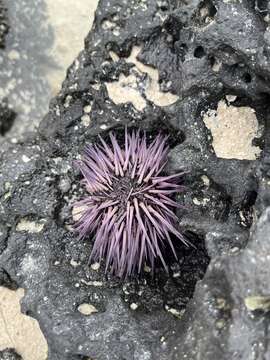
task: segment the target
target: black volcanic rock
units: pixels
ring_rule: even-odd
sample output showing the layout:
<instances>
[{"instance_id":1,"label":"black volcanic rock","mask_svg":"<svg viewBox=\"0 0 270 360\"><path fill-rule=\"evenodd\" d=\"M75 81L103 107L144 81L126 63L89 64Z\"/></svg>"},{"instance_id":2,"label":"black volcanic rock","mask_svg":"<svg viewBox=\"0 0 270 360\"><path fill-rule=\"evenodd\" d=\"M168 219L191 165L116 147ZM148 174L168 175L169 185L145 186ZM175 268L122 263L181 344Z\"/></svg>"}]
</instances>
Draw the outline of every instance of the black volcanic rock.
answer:
<instances>
[{"instance_id":1,"label":"black volcanic rock","mask_svg":"<svg viewBox=\"0 0 270 360\"><path fill-rule=\"evenodd\" d=\"M270 94L269 11L264 2L246 0L238 1L207 0L177 1L135 0L124 3L117 0L102 0L99 4L94 25L86 40L84 49L68 70L67 77L58 96L52 100L49 113L41 123L37 137L12 147L1 155L0 192L0 276L3 284L26 288L26 294L22 301L22 310L37 319L49 344L49 360L82 359L89 357L97 360L132 359L138 360L167 359L268 359L270 355L268 347L269 318L267 314L269 299L269 208L270 164L268 119ZM166 171L171 174L183 167L189 171L185 179L187 190L178 200L188 208L177 212L182 230L196 247L177 246L179 260L175 261L169 252L166 256L170 269L169 275L158 264L154 276L146 272L137 278L122 281L110 275L105 276L103 263L98 271L87 264L94 239L79 240L72 230L71 203L81 196L79 173L73 168L73 161L81 152L85 144L96 140L96 135L101 133L106 137L111 128L122 138L124 125L143 128L150 138L160 131L169 135L170 157ZM218 102L225 99L226 95L236 95L233 106L250 106L255 110L262 132L259 142L262 152L257 160L220 159L216 156L211 145L211 135L202 120L203 112L217 107ZM178 95L178 101L167 106L158 106L147 94L148 75L136 73L131 60L126 61L135 46L141 46L137 61L158 69L160 90ZM145 102L145 107L141 112L129 101L116 105L109 96L106 84L122 79L120 74L136 76L138 93ZM86 303L94 306L97 312L86 316L78 310L79 305ZM194 197L210 201L195 204Z\"/></svg>"},{"instance_id":2,"label":"black volcanic rock","mask_svg":"<svg viewBox=\"0 0 270 360\"><path fill-rule=\"evenodd\" d=\"M16 116L15 112L8 106L8 103L6 99L0 103L0 136L4 136L11 128L14 122L14 120Z\"/></svg>"},{"instance_id":3,"label":"black volcanic rock","mask_svg":"<svg viewBox=\"0 0 270 360\"><path fill-rule=\"evenodd\" d=\"M20 360L22 359L21 356L16 353L14 349L6 349L2 351L0 351L0 360Z\"/></svg>"},{"instance_id":4,"label":"black volcanic rock","mask_svg":"<svg viewBox=\"0 0 270 360\"><path fill-rule=\"evenodd\" d=\"M197 284L193 299L190 303L179 327L178 334L182 333L175 344L175 337L168 346L172 348L170 359L181 359L180 354L190 359L198 359L199 354L204 354L205 359L253 359L266 359L270 358L269 346L264 341L270 328L268 313L270 309L269 266L269 252L270 210L268 206L261 216L255 228L248 245L244 250L234 253L230 256L218 256L213 259L202 282Z\"/></svg>"}]
</instances>

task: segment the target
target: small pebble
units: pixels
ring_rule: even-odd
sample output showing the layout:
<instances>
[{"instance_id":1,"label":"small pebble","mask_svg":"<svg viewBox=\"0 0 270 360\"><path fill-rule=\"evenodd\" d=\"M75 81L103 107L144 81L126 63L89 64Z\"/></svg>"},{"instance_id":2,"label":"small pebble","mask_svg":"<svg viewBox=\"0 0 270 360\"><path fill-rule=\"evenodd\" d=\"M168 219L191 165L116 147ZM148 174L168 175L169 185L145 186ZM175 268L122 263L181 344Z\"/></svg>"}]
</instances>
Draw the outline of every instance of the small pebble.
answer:
<instances>
[{"instance_id":1,"label":"small pebble","mask_svg":"<svg viewBox=\"0 0 270 360\"><path fill-rule=\"evenodd\" d=\"M90 265L92 266L90 266L92 270L96 271L99 270L100 266L101 265L97 262L92 264Z\"/></svg>"},{"instance_id":2,"label":"small pebble","mask_svg":"<svg viewBox=\"0 0 270 360\"><path fill-rule=\"evenodd\" d=\"M70 262L71 266L76 267L80 265L81 264L77 262L73 259L72 258Z\"/></svg>"},{"instance_id":3,"label":"small pebble","mask_svg":"<svg viewBox=\"0 0 270 360\"><path fill-rule=\"evenodd\" d=\"M84 315L92 315L90 314L95 313L99 311L95 308L96 307L90 304L84 303L82 304L78 307L78 311Z\"/></svg>"},{"instance_id":4,"label":"small pebble","mask_svg":"<svg viewBox=\"0 0 270 360\"><path fill-rule=\"evenodd\" d=\"M132 310L136 310L138 307L139 306L135 303L132 303L130 306L130 307Z\"/></svg>"}]
</instances>

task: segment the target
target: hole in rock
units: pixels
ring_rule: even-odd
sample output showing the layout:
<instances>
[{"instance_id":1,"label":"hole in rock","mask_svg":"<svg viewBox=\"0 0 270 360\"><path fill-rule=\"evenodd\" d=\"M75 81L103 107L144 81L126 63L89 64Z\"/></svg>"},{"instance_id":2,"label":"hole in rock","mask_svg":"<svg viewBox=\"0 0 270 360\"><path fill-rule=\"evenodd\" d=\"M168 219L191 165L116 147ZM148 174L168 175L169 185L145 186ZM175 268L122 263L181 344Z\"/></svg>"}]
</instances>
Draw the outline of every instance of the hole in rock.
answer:
<instances>
[{"instance_id":1,"label":"hole in rock","mask_svg":"<svg viewBox=\"0 0 270 360\"><path fill-rule=\"evenodd\" d=\"M251 188L246 191L242 202L238 208L238 211L240 215L241 220L241 224L249 228L251 227L254 219L254 212L253 207L256 201L257 197L257 191ZM255 185L252 187L256 187Z\"/></svg>"},{"instance_id":2,"label":"hole in rock","mask_svg":"<svg viewBox=\"0 0 270 360\"><path fill-rule=\"evenodd\" d=\"M270 94L263 92L262 91L259 95L260 99L260 102L263 106L268 108L270 103Z\"/></svg>"},{"instance_id":3,"label":"hole in rock","mask_svg":"<svg viewBox=\"0 0 270 360\"><path fill-rule=\"evenodd\" d=\"M198 12L199 22L202 24L207 24L213 20L217 12L217 10L212 1L210 0L206 0L202 1L199 7Z\"/></svg>"},{"instance_id":4,"label":"hole in rock","mask_svg":"<svg viewBox=\"0 0 270 360\"><path fill-rule=\"evenodd\" d=\"M184 62L186 54L187 54L188 50L188 46L184 43L180 45L179 51L180 57L182 61L183 62Z\"/></svg>"},{"instance_id":5,"label":"hole in rock","mask_svg":"<svg viewBox=\"0 0 270 360\"><path fill-rule=\"evenodd\" d=\"M157 0L157 5L160 10L164 12L169 10L169 5L167 1L165 0L159 0L158 2Z\"/></svg>"},{"instance_id":6,"label":"hole in rock","mask_svg":"<svg viewBox=\"0 0 270 360\"><path fill-rule=\"evenodd\" d=\"M243 77L244 81L247 83L251 83L252 79L251 75L249 73L245 73Z\"/></svg>"},{"instance_id":7,"label":"hole in rock","mask_svg":"<svg viewBox=\"0 0 270 360\"><path fill-rule=\"evenodd\" d=\"M210 56L209 58L210 66L212 67L216 64L216 60L214 56Z\"/></svg>"},{"instance_id":8,"label":"hole in rock","mask_svg":"<svg viewBox=\"0 0 270 360\"><path fill-rule=\"evenodd\" d=\"M163 26L164 28L167 32L169 34L173 37L173 42L175 43L179 41L180 37L181 31L180 31L183 26L182 22L181 21L177 16L172 13L173 14L168 15L168 16L165 20Z\"/></svg>"},{"instance_id":9,"label":"hole in rock","mask_svg":"<svg viewBox=\"0 0 270 360\"><path fill-rule=\"evenodd\" d=\"M3 136L12 128L16 116L15 112L11 110L7 102L7 101L4 100L1 104L0 102L0 135Z\"/></svg>"},{"instance_id":10,"label":"hole in rock","mask_svg":"<svg viewBox=\"0 0 270 360\"><path fill-rule=\"evenodd\" d=\"M176 260L168 244L165 245L163 252L165 261L169 269L169 277L165 272L160 262L156 264L155 276L157 287L161 291L164 302L175 308L184 308L192 297L197 282L203 278L207 269L210 259L206 250L204 238L191 231L188 231L183 234L194 246L185 246L179 239L172 236L172 240L178 259ZM164 286L164 281L167 276L166 284Z\"/></svg>"},{"instance_id":11,"label":"hole in rock","mask_svg":"<svg viewBox=\"0 0 270 360\"><path fill-rule=\"evenodd\" d=\"M257 197L257 192L255 190L251 190L246 192L245 197L243 202L243 206L245 209L249 209L255 204Z\"/></svg>"},{"instance_id":12,"label":"hole in rock","mask_svg":"<svg viewBox=\"0 0 270 360\"><path fill-rule=\"evenodd\" d=\"M169 312L174 309L176 313L185 308L192 296L197 282L202 279L207 269L210 259L205 249L204 238L192 232L187 232L184 234L196 247L187 247L178 239L171 237L179 260L176 260L168 244L165 245L162 252L165 261L168 267L169 273L165 271L161 262L157 261L155 265L154 275L151 271L150 267L146 266L141 276L130 279L125 284L123 297L125 302L130 304L135 303L142 310L149 312L164 309Z\"/></svg>"},{"instance_id":13,"label":"hole in rock","mask_svg":"<svg viewBox=\"0 0 270 360\"><path fill-rule=\"evenodd\" d=\"M219 72L222 66L222 62L214 57L215 56L209 56L208 61L209 59L209 63L211 67L214 72Z\"/></svg>"},{"instance_id":14,"label":"hole in rock","mask_svg":"<svg viewBox=\"0 0 270 360\"><path fill-rule=\"evenodd\" d=\"M206 54L203 47L202 46L198 46L194 51L194 56L197 58L201 58L205 56Z\"/></svg>"},{"instance_id":15,"label":"hole in rock","mask_svg":"<svg viewBox=\"0 0 270 360\"><path fill-rule=\"evenodd\" d=\"M269 9L269 0L255 0L255 7L254 5L255 10L259 12L260 13L264 13L268 11Z\"/></svg>"},{"instance_id":16,"label":"hole in rock","mask_svg":"<svg viewBox=\"0 0 270 360\"><path fill-rule=\"evenodd\" d=\"M165 261L169 267L173 266L176 262L180 262L180 264L184 263L187 265L188 260L192 259L191 263L202 264L202 268L206 270L207 266L209 262L209 258L206 251L204 238L194 232L190 231L183 232L183 236L187 239L191 246L186 246L183 242L174 236L171 236L172 242L174 246L178 259L178 261L176 261L175 257L169 245L170 244L165 244L164 250L163 252ZM160 262L157 266L163 266ZM205 272L201 272L202 276Z\"/></svg>"}]
</instances>

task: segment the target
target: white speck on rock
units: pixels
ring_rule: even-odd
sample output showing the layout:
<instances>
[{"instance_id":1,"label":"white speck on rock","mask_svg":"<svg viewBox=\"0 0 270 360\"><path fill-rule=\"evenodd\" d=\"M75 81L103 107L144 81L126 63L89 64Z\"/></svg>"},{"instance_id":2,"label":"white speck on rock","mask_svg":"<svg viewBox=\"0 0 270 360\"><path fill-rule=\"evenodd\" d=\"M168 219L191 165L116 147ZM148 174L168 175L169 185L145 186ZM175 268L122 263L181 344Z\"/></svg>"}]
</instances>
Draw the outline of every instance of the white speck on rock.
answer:
<instances>
[{"instance_id":1,"label":"white speck on rock","mask_svg":"<svg viewBox=\"0 0 270 360\"><path fill-rule=\"evenodd\" d=\"M29 233L38 233L42 231L44 227L45 224L27 220L28 219L21 219L19 223L17 224L16 229L16 230L22 232L20 231L25 231Z\"/></svg>"},{"instance_id":2,"label":"white speck on rock","mask_svg":"<svg viewBox=\"0 0 270 360\"><path fill-rule=\"evenodd\" d=\"M165 341L165 337L163 335L160 339L161 342L164 342Z\"/></svg>"},{"instance_id":3,"label":"white speck on rock","mask_svg":"<svg viewBox=\"0 0 270 360\"><path fill-rule=\"evenodd\" d=\"M99 281L87 281L83 279L82 278L81 282L86 285L88 286L92 286L99 287L103 286L103 282Z\"/></svg>"},{"instance_id":4,"label":"white speck on rock","mask_svg":"<svg viewBox=\"0 0 270 360\"><path fill-rule=\"evenodd\" d=\"M233 103L236 99L238 97L235 95L226 95L226 100L231 103L232 101Z\"/></svg>"},{"instance_id":5,"label":"white speck on rock","mask_svg":"<svg viewBox=\"0 0 270 360\"><path fill-rule=\"evenodd\" d=\"M71 259L70 262L71 266L76 267L80 265L81 264L77 262L73 259Z\"/></svg>"},{"instance_id":6,"label":"white speck on rock","mask_svg":"<svg viewBox=\"0 0 270 360\"><path fill-rule=\"evenodd\" d=\"M31 160L29 157L24 154L22 156L22 161L26 163L30 162Z\"/></svg>"},{"instance_id":7,"label":"white speck on rock","mask_svg":"<svg viewBox=\"0 0 270 360\"><path fill-rule=\"evenodd\" d=\"M99 312L98 311L95 306L94 306L90 304L84 303L82 304L78 307L78 311L84 315L91 315L93 313Z\"/></svg>"},{"instance_id":8,"label":"white speck on rock","mask_svg":"<svg viewBox=\"0 0 270 360\"><path fill-rule=\"evenodd\" d=\"M19 60L20 58L20 54L17 50L13 49L8 53L8 58L11 60Z\"/></svg>"},{"instance_id":9,"label":"white speck on rock","mask_svg":"<svg viewBox=\"0 0 270 360\"><path fill-rule=\"evenodd\" d=\"M138 304L134 303L130 304L130 308L133 310L136 310L138 308Z\"/></svg>"},{"instance_id":10,"label":"white speck on rock","mask_svg":"<svg viewBox=\"0 0 270 360\"><path fill-rule=\"evenodd\" d=\"M96 262L96 263L91 264L91 266L90 266L92 270L96 271L99 270L100 266L100 263Z\"/></svg>"},{"instance_id":11,"label":"white speck on rock","mask_svg":"<svg viewBox=\"0 0 270 360\"><path fill-rule=\"evenodd\" d=\"M149 266L145 265L144 267L144 271L147 273L150 273L151 272L151 268Z\"/></svg>"},{"instance_id":12,"label":"white speck on rock","mask_svg":"<svg viewBox=\"0 0 270 360\"><path fill-rule=\"evenodd\" d=\"M204 184L204 185L208 187L210 185L210 181L208 177L206 175L202 175L201 178Z\"/></svg>"},{"instance_id":13,"label":"white speck on rock","mask_svg":"<svg viewBox=\"0 0 270 360\"><path fill-rule=\"evenodd\" d=\"M83 126L88 127L90 124L90 116L86 114L81 117L81 122Z\"/></svg>"},{"instance_id":14,"label":"white speck on rock","mask_svg":"<svg viewBox=\"0 0 270 360\"><path fill-rule=\"evenodd\" d=\"M72 96L71 95L67 95L66 99L65 97L64 107L67 108L70 106L70 103L72 99Z\"/></svg>"},{"instance_id":15,"label":"white speck on rock","mask_svg":"<svg viewBox=\"0 0 270 360\"><path fill-rule=\"evenodd\" d=\"M208 198L204 198L201 200L200 200L195 197L194 199L193 197L193 203L198 206L200 205L204 206L208 204L207 203L211 200Z\"/></svg>"},{"instance_id":16,"label":"white speck on rock","mask_svg":"<svg viewBox=\"0 0 270 360\"><path fill-rule=\"evenodd\" d=\"M119 60L119 57L115 52L111 51L109 53L113 61L116 62Z\"/></svg>"},{"instance_id":17,"label":"white speck on rock","mask_svg":"<svg viewBox=\"0 0 270 360\"><path fill-rule=\"evenodd\" d=\"M166 304L165 308L167 311L176 317L181 318L184 313L184 310L180 311L174 308L171 308L167 305Z\"/></svg>"},{"instance_id":18,"label":"white speck on rock","mask_svg":"<svg viewBox=\"0 0 270 360\"><path fill-rule=\"evenodd\" d=\"M92 106L90 105L86 105L83 110L84 110L85 113L89 114L91 112Z\"/></svg>"}]
</instances>

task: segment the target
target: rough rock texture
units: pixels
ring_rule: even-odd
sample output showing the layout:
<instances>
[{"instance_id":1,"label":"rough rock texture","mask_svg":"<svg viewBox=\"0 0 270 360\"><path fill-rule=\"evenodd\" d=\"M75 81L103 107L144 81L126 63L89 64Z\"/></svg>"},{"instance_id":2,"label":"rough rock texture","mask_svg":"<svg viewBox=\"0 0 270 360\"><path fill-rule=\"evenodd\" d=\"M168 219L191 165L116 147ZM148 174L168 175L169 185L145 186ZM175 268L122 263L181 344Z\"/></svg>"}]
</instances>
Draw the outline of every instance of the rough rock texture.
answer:
<instances>
[{"instance_id":1,"label":"rough rock texture","mask_svg":"<svg viewBox=\"0 0 270 360\"><path fill-rule=\"evenodd\" d=\"M8 103L6 99L0 103L0 136L4 136L11 128L12 126L16 115L8 105Z\"/></svg>"},{"instance_id":2,"label":"rough rock texture","mask_svg":"<svg viewBox=\"0 0 270 360\"><path fill-rule=\"evenodd\" d=\"M194 300L190 303L179 330L183 335L179 338L170 358L175 359L181 358L179 354L189 359L198 359L200 354L204 354L205 359L270 359L269 336L270 323L267 313L270 309L269 265L270 261L269 253L270 249L269 237L270 225L270 206L261 215L248 245L244 250L233 255L216 257L212 260L202 283L197 286L194 296ZM183 333L183 323L186 325ZM171 346L175 346L174 340Z\"/></svg>"},{"instance_id":3,"label":"rough rock texture","mask_svg":"<svg viewBox=\"0 0 270 360\"><path fill-rule=\"evenodd\" d=\"M18 355L14 350L15 349L7 349L3 351L0 351L0 359L3 360L20 360L22 359L21 356Z\"/></svg>"},{"instance_id":4,"label":"rough rock texture","mask_svg":"<svg viewBox=\"0 0 270 360\"><path fill-rule=\"evenodd\" d=\"M37 319L49 345L49 360L82 359L89 357L99 360L130 359L140 360L151 359L269 359L269 318L266 313L269 305L269 210L270 165L268 117L270 89L270 53L269 10L265 1L204 0L178 1L134 0L124 3L117 0L100 0L93 29L87 38L85 49L70 67L60 95L52 100L49 113L40 125L39 136L12 148L1 156L0 191L0 266L3 280L26 289L26 294L22 302L23 311ZM179 261L175 262L168 251L167 260L171 266L169 276L158 265L154 278L146 272L139 278L131 279L123 283L109 275L104 277L104 267L88 266L87 261L92 245L92 238L80 242L72 231L71 202L80 197L79 175L72 167L72 163L87 142L95 141L97 133L103 133L106 138L109 129L115 129L121 139L124 125L145 128L149 137L161 130L169 135L170 159L166 171L172 173L183 167L190 171L186 178L187 192L177 200L188 208L178 212L181 228L194 244L195 248L177 247ZM217 157L212 146L212 135L203 122L204 113L210 109L216 109L219 101L226 100L226 95L236 95L235 100L229 104L235 107L247 106L254 108L261 132L261 136L252 141L263 150L257 160L222 159ZM147 88L153 79L144 71L134 71L134 63L127 60L135 45L142 47L137 60L158 70L160 90L179 96L171 106L158 106L147 97ZM135 89L144 98L146 106L139 112L131 102L115 103L109 97L106 84L118 80L123 73L126 77L133 75L131 82L124 85L127 91ZM78 310L79 306L86 303L96 308L97 312L85 315ZM203 280L197 283L193 299L189 302L197 281L204 276L210 255L211 261Z\"/></svg>"}]
</instances>

